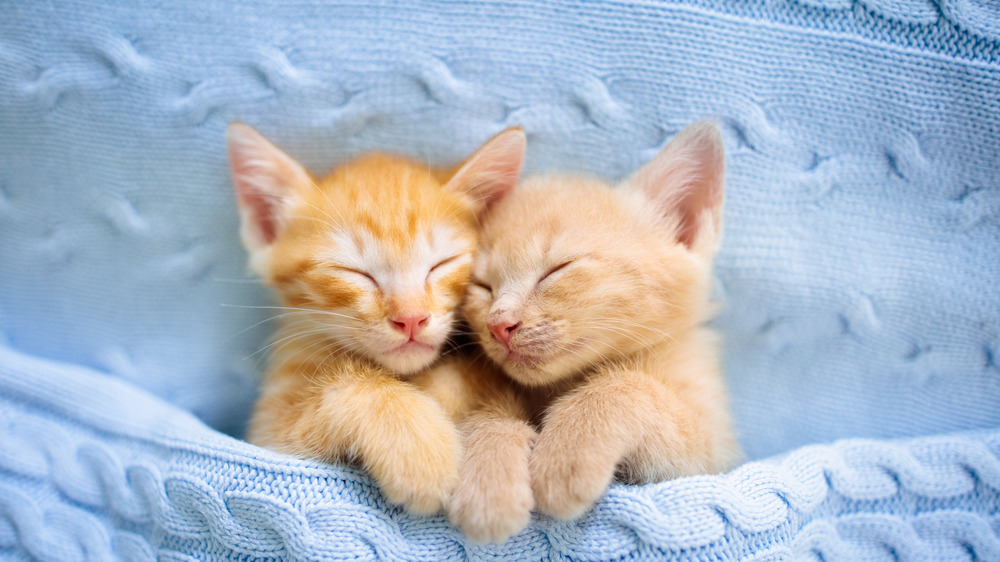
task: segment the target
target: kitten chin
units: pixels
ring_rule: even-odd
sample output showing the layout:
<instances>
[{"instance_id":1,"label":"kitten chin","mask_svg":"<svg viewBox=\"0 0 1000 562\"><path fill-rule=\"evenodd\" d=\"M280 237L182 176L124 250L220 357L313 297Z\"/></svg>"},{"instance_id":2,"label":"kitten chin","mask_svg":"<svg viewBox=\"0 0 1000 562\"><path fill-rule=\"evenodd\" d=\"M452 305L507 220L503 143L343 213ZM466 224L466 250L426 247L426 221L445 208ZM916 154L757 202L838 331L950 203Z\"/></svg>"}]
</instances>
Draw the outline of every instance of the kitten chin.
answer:
<instances>
[{"instance_id":1,"label":"kitten chin","mask_svg":"<svg viewBox=\"0 0 1000 562\"><path fill-rule=\"evenodd\" d=\"M586 345L585 341L572 345L565 351L558 351L551 355L530 355L515 351L508 351L501 346L480 341L488 356L499 365L510 378L527 387L541 387L554 385L566 379L584 375L593 366L593 362L571 355L574 347L582 348Z\"/></svg>"}]
</instances>

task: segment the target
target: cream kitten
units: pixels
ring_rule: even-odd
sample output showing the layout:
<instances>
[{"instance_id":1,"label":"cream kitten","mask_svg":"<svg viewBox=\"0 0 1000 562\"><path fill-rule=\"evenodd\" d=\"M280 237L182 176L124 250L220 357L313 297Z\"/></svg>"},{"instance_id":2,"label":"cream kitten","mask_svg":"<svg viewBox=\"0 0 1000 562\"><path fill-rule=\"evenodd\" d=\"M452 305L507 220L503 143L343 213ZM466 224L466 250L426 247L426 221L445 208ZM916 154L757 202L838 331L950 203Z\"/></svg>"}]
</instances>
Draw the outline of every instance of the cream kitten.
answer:
<instances>
[{"instance_id":1,"label":"cream kitten","mask_svg":"<svg viewBox=\"0 0 1000 562\"><path fill-rule=\"evenodd\" d=\"M718 357L716 337L704 326L712 310L709 299L713 258L721 238L725 149L716 126L700 122L682 131L661 153L618 188L592 178L552 175L527 180L497 203L485 218L464 314L488 355L512 378L527 388L542 426L528 461L515 453L532 437L516 426L504 437L493 436L494 446L467 449L465 464L491 474L489 480L465 475L452 501L453 519L474 537L501 541L528 522L522 503L510 501L510 490L530 489L539 510L564 520L582 515L605 491L616 474L625 482L641 483L726 470L741 457L732 430Z\"/></svg>"},{"instance_id":2,"label":"cream kitten","mask_svg":"<svg viewBox=\"0 0 1000 562\"><path fill-rule=\"evenodd\" d=\"M249 442L283 452L328 461L358 461L374 478L391 501L419 514L440 511L458 480L461 443L455 423L479 404L480 397L491 397L491 371L449 361L426 369L436 358L451 329L454 310L464 295L477 238L477 214L516 183L524 152L524 134L517 128L495 136L454 172L436 171L397 156L373 154L356 158L316 182L304 168L247 125L234 124L228 129L229 157L241 220L241 237L249 253L251 268L277 292L281 302L278 335L248 432Z\"/></svg>"}]
</instances>

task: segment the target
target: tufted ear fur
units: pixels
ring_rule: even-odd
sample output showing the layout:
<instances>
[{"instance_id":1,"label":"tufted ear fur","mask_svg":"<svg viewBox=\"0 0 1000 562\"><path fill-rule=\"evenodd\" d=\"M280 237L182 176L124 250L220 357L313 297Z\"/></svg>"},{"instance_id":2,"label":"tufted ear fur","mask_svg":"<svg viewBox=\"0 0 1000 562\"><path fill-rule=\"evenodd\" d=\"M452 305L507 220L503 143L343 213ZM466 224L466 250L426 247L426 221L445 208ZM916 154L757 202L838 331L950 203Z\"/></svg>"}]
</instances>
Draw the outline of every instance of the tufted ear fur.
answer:
<instances>
[{"instance_id":1,"label":"tufted ear fur","mask_svg":"<svg viewBox=\"0 0 1000 562\"><path fill-rule=\"evenodd\" d=\"M702 121L689 126L677 134L662 151L628 180L629 185L641 190L655 204L666 219L676 222L677 241L693 251L711 256L716 251L721 240L722 214L725 169L724 144L719 130L713 123Z\"/></svg>"},{"instance_id":2,"label":"tufted ear fur","mask_svg":"<svg viewBox=\"0 0 1000 562\"><path fill-rule=\"evenodd\" d=\"M246 124L234 122L227 129L228 152L231 172L241 219L241 238L248 251L253 252L266 248L279 236L284 223L284 215L288 207L288 200L304 187L311 184L311 179L305 169L254 129Z\"/></svg>"},{"instance_id":3,"label":"tufted ear fur","mask_svg":"<svg viewBox=\"0 0 1000 562\"><path fill-rule=\"evenodd\" d=\"M462 164L447 183L446 188L458 192L465 193L469 198L476 212L481 213L492 203L498 200L516 185L523 163L526 144L525 134L519 126L501 132L488 141Z\"/></svg>"}]
</instances>

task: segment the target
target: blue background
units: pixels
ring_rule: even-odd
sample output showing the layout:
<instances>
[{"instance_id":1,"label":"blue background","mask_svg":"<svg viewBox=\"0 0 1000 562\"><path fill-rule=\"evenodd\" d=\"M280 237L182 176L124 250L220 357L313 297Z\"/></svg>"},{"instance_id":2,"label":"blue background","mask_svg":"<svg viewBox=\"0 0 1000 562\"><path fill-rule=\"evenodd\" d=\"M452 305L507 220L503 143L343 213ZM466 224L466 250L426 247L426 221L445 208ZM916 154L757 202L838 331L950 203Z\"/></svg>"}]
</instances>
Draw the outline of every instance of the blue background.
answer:
<instances>
[{"instance_id":1,"label":"blue background","mask_svg":"<svg viewBox=\"0 0 1000 562\"><path fill-rule=\"evenodd\" d=\"M121 2L0 0L0 325L8 411L12 475L35 445L18 421L35 418L95 440L124 439L196 440L201 455L219 448L265 459L265 474L281 462L187 420L177 434L143 433L139 419L195 415L214 429L239 436L252 401L269 331L266 291L247 273L224 151L224 127L235 119L253 124L316 174L367 149L395 150L438 165L455 163L500 129L521 124L528 134L528 171L582 170L616 180L635 170L692 121L714 117L724 132L728 163L725 241L717 263L717 295L724 308L715 322L726 342L726 370L741 441L752 460L842 438L903 438L1000 427L1000 10L984 0L872 0L621 2L302 2ZM146 537L164 526L163 513L112 525ZM78 497L40 475L36 484L56 506ZM805 502L783 525L785 539L821 505ZM22 514L0 520L0 543L26 529ZM671 483L619 493L666 495ZM974 440L988 467L996 445ZM98 515L116 504L82 503ZM996 493L996 478L975 485Z\"/></svg>"}]
</instances>

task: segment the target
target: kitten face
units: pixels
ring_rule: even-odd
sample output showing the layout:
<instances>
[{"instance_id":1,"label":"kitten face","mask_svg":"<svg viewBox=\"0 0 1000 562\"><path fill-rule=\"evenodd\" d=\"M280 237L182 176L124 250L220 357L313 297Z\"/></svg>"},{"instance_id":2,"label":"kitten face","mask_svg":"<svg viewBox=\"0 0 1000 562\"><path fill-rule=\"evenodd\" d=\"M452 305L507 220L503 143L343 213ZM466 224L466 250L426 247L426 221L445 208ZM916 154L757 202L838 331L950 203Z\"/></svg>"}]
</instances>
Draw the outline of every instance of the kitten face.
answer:
<instances>
[{"instance_id":1,"label":"kitten face","mask_svg":"<svg viewBox=\"0 0 1000 562\"><path fill-rule=\"evenodd\" d=\"M664 152L623 186L615 188L594 179L553 176L530 179L509 194L489 212L484 225L464 313L485 350L513 378L526 385L545 385L569 377L606 360L615 360L671 340L671 334L690 328L705 320L712 257L718 242L722 193L722 140L712 125L682 133Z\"/></svg>"},{"instance_id":2,"label":"kitten face","mask_svg":"<svg viewBox=\"0 0 1000 562\"><path fill-rule=\"evenodd\" d=\"M468 280L475 239L472 212L456 194L446 192L430 178L410 163L367 159L356 162L342 172L319 184L320 192L292 206L286 233L274 243L267 269L264 273L289 307L312 310L309 322L348 350L362 354L399 373L409 373L428 365L437 355L452 326L453 314ZM396 186L394 190L380 189L373 181Z\"/></svg>"},{"instance_id":3,"label":"kitten face","mask_svg":"<svg viewBox=\"0 0 1000 562\"><path fill-rule=\"evenodd\" d=\"M488 201L502 193L515 181L523 152L523 135L519 130L503 133L482 148L446 183L425 166L389 155L367 155L341 166L315 184L302 168L246 126L234 125L238 132L230 134L230 154L243 223L243 239L251 254L251 267L276 290L301 333L320 338L326 351L345 351L363 355L402 375L424 368L436 358L453 324L454 310L464 295L476 242L476 215ZM255 162L270 161L269 172ZM491 184L483 178L499 179Z\"/></svg>"},{"instance_id":4,"label":"kitten face","mask_svg":"<svg viewBox=\"0 0 1000 562\"><path fill-rule=\"evenodd\" d=\"M703 265L681 246L664 241L671 234L663 228L635 224L645 218L638 198L614 197L610 189L584 179L538 178L521 186L492 212L475 265L475 284L470 287L465 309L470 323L488 354L519 382L532 385L548 384L609 358L630 354L691 322L690 311L684 307L693 297L691 288L704 279Z\"/></svg>"}]
</instances>

